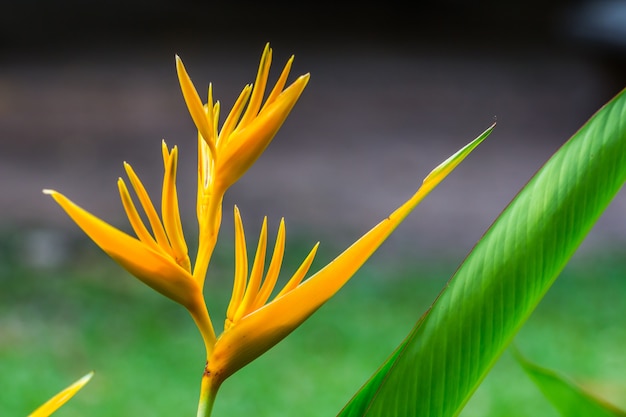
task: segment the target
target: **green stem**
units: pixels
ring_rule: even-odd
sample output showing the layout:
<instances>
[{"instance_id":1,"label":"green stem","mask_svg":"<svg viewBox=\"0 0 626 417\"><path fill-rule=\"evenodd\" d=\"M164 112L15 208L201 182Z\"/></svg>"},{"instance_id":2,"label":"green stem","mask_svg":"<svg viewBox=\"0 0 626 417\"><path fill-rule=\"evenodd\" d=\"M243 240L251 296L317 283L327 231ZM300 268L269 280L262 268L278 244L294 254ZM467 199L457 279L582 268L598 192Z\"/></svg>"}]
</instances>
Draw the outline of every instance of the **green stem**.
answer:
<instances>
[{"instance_id":1,"label":"green stem","mask_svg":"<svg viewBox=\"0 0 626 417\"><path fill-rule=\"evenodd\" d=\"M200 398L197 413L197 417L210 417L212 412L213 407L217 393L222 382L216 378L214 374L211 374L208 370L208 363L207 361L203 374L201 384Z\"/></svg>"}]
</instances>

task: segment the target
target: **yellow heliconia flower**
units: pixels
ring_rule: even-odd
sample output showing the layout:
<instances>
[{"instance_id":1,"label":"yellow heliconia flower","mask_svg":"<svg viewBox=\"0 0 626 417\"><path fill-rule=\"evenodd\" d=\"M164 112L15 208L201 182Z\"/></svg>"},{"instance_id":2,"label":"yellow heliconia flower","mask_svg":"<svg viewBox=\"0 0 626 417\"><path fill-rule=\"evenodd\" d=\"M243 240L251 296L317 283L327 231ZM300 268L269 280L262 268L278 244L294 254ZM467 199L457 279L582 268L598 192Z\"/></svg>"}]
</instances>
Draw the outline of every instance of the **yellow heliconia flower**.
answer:
<instances>
[{"instance_id":1,"label":"yellow heliconia flower","mask_svg":"<svg viewBox=\"0 0 626 417\"><path fill-rule=\"evenodd\" d=\"M57 394L28 416L31 417L48 417L75 395L93 376L93 372L90 372Z\"/></svg>"},{"instance_id":2,"label":"yellow heliconia flower","mask_svg":"<svg viewBox=\"0 0 626 417\"><path fill-rule=\"evenodd\" d=\"M139 178L128 163L123 165L150 227L146 227L124 181L119 178L118 186L122 202L136 237L132 237L92 215L56 191L46 190L79 226L111 257L144 283L187 308L199 328L206 348L207 360L202 382L198 416L209 416L218 389L226 378L268 350L296 328L339 290L423 198L439 184L469 153L491 133L493 125L478 137L435 168L424 180L421 186L411 198L326 266L305 280L317 249L316 245L284 287L269 301L277 282L285 247L285 223L281 220L269 267L265 273L265 260L267 249L267 219L263 223L253 264L249 272L244 229L239 210L235 206L235 276L232 296L227 310L223 333L217 338L207 309L203 294L205 276L221 224L223 196L227 189L242 176L268 145L298 99L310 78L307 73L285 88L293 57L287 63L276 84L263 104L263 99L271 62L271 50L268 44L264 50L254 86L245 86L218 133L219 102L213 103L212 88L208 88L208 103L203 105L180 59L176 57L176 67L184 99L198 131L197 217L199 229L199 240L195 263L190 261L181 223L176 186L176 176L178 151L162 143L164 170L160 217Z\"/></svg>"}]
</instances>

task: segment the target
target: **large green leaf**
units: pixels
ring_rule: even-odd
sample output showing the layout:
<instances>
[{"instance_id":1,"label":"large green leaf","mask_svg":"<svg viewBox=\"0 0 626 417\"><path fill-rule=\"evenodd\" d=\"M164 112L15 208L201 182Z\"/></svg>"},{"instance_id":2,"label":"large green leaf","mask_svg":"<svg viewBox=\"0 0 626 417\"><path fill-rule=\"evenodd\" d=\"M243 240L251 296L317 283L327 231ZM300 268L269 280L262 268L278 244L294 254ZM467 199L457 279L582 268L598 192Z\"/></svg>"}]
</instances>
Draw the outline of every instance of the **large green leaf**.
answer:
<instances>
[{"instance_id":1,"label":"large green leaf","mask_svg":"<svg viewBox=\"0 0 626 417\"><path fill-rule=\"evenodd\" d=\"M626 180L626 89L590 119L538 172L503 212L465 260L428 312L394 353L340 413L340 417L413 416L457 416L486 374L539 302L597 219Z\"/></svg>"},{"instance_id":2,"label":"large green leaf","mask_svg":"<svg viewBox=\"0 0 626 417\"><path fill-rule=\"evenodd\" d=\"M513 350L514 355L524 370L535 383L545 396L560 412L563 417L626 417L626 412L623 411L588 392L567 378L553 371L540 366L531 362L525 358L517 351Z\"/></svg>"}]
</instances>

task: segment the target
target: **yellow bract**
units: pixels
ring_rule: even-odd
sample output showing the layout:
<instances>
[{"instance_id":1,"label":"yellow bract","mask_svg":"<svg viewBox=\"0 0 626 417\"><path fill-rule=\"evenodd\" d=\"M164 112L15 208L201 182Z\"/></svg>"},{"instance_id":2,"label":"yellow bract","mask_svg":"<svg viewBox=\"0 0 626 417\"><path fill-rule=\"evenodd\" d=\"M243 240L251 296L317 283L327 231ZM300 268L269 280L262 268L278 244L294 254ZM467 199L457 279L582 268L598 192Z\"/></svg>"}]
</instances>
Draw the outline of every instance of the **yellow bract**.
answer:
<instances>
[{"instance_id":1,"label":"yellow bract","mask_svg":"<svg viewBox=\"0 0 626 417\"><path fill-rule=\"evenodd\" d=\"M49 416L53 413L70 399L90 380L93 375L93 372L90 373L84 376L57 394L28 416L31 417L45 417Z\"/></svg>"},{"instance_id":2,"label":"yellow bract","mask_svg":"<svg viewBox=\"0 0 626 417\"><path fill-rule=\"evenodd\" d=\"M272 347L295 329L328 300L346 283L404 219L471 151L487 137L494 126L490 126L485 132L434 169L425 179L422 185L411 198L326 266L303 282L316 250L317 244L293 276L272 301L264 305L275 284L279 268L274 260L282 258L284 240L284 221L280 225L273 257L264 282L260 285L263 266L258 259L265 259L266 220L263 224L257 252L250 276L246 285L247 260L243 230L238 209L235 209L236 247L236 273L232 299L228 309L225 330L218 338L206 369L218 380L223 380Z\"/></svg>"}]
</instances>

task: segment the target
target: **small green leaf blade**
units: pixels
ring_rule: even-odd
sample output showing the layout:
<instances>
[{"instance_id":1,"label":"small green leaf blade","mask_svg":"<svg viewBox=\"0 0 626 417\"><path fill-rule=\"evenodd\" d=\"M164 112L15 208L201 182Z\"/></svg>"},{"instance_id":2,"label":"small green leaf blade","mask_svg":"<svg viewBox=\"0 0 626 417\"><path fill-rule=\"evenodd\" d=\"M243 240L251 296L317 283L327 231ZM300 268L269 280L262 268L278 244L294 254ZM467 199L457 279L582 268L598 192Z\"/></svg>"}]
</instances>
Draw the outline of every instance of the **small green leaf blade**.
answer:
<instances>
[{"instance_id":1,"label":"small green leaf blade","mask_svg":"<svg viewBox=\"0 0 626 417\"><path fill-rule=\"evenodd\" d=\"M482 380L544 295L595 222L626 180L626 89L600 110L542 167L498 218L462 264L424 318L420 320L402 344L372 378L365 384L340 413L340 417L389 417L394 416L445 417L458 415Z\"/></svg>"},{"instance_id":2,"label":"small green leaf blade","mask_svg":"<svg viewBox=\"0 0 626 417\"><path fill-rule=\"evenodd\" d=\"M513 351L514 356L524 370L546 397L564 417L626 417L626 412L623 411L588 392L567 378L549 369L540 366L531 362L514 349Z\"/></svg>"}]
</instances>

